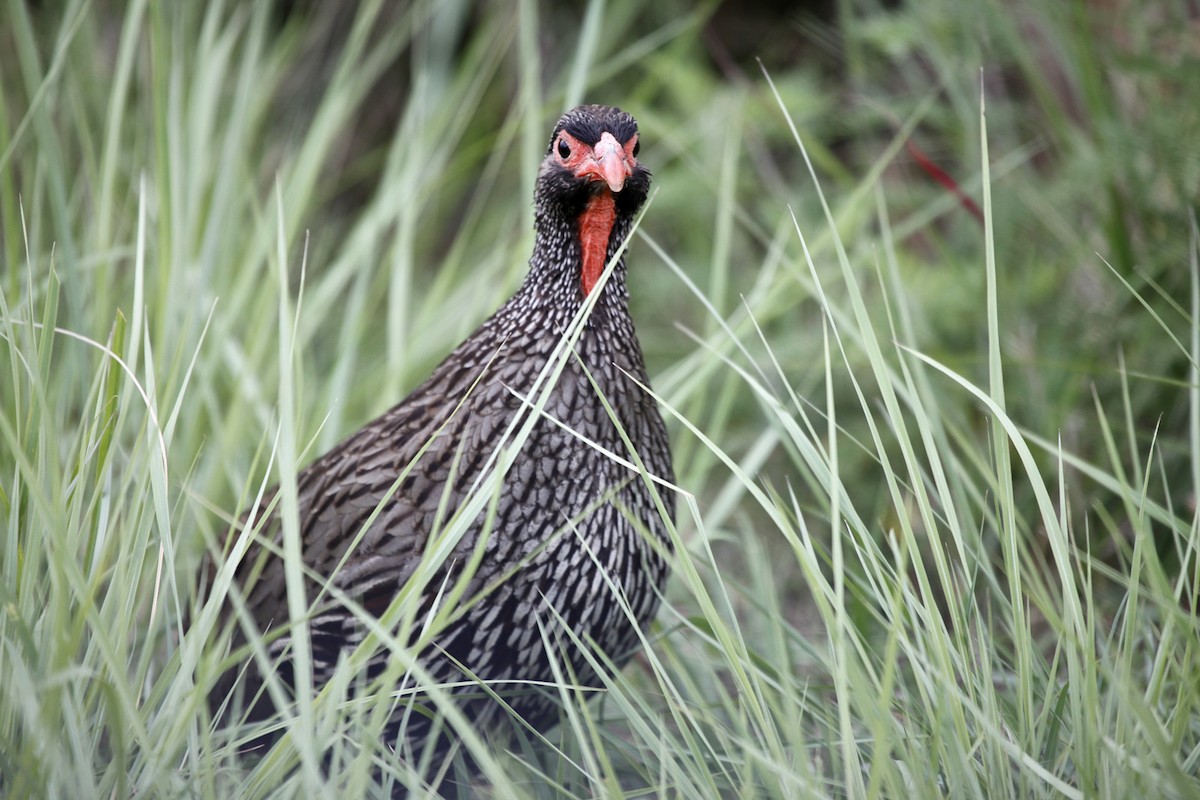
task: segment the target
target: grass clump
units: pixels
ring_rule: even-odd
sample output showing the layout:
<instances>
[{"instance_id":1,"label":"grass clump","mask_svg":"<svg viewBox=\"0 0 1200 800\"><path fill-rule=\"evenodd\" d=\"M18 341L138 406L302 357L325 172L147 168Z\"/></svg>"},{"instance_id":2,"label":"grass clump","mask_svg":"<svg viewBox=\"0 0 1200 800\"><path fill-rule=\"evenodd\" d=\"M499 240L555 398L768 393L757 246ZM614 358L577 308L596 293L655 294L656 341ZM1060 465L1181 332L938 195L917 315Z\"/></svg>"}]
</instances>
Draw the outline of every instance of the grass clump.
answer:
<instances>
[{"instance_id":1,"label":"grass clump","mask_svg":"<svg viewBox=\"0 0 1200 800\"><path fill-rule=\"evenodd\" d=\"M765 34L721 7L595 3L576 21L537 4L363 3L349 12L319 5L6 4L0 19L0 731L0 786L6 796L383 796L392 782L421 789L420 767L398 761L377 740L384 700L348 702L349 685L332 685L261 760L238 757L243 730L212 727L205 697L225 655L192 626L199 560L247 502L400 397L517 285L531 241L529 199L548 119L581 99L618 104L637 115L658 190L630 251L634 313L673 436L681 498L674 577L643 656L553 732L496 749L470 742L485 771L473 790L491 796L1189 797L1200 791L1200 625L1196 619L1200 478L1200 249L1194 221L1198 164L1183 23L1173 3L1152 4L1108 26L1080 5L980 2L885 9L845 2L834 21L791 16ZM979 211L929 176L941 168Z\"/></svg>"}]
</instances>

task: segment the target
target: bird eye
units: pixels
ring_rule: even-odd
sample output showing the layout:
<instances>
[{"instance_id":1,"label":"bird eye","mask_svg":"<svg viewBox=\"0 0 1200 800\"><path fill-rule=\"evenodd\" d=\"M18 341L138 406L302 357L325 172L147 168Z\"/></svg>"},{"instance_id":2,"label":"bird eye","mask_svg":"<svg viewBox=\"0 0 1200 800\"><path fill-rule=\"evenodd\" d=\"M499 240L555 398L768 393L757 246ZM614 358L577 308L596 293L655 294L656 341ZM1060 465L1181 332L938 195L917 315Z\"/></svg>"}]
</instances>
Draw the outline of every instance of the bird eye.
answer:
<instances>
[{"instance_id":1,"label":"bird eye","mask_svg":"<svg viewBox=\"0 0 1200 800\"><path fill-rule=\"evenodd\" d=\"M635 140L632 152L632 156L637 157L640 150L640 140Z\"/></svg>"},{"instance_id":2,"label":"bird eye","mask_svg":"<svg viewBox=\"0 0 1200 800\"><path fill-rule=\"evenodd\" d=\"M570 155L570 148L565 139L566 138L559 138L557 145L557 151L559 156L564 159L568 158Z\"/></svg>"}]
</instances>

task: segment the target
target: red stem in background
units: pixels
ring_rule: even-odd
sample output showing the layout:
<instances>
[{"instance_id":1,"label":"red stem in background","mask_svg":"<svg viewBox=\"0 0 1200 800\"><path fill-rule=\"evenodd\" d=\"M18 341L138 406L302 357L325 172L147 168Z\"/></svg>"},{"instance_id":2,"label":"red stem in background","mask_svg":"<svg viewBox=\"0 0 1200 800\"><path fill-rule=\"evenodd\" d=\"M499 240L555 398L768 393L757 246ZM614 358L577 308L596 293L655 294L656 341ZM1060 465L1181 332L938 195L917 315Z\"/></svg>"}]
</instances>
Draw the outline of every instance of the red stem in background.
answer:
<instances>
[{"instance_id":1,"label":"red stem in background","mask_svg":"<svg viewBox=\"0 0 1200 800\"><path fill-rule=\"evenodd\" d=\"M928 158L920 148L910 140L905 144L909 153L923 170L941 185L953 193L959 200L961 205L969 212L982 224L984 220L983 213L977 204L965 193L954 179Z\"/></svg>"}]
</instances>

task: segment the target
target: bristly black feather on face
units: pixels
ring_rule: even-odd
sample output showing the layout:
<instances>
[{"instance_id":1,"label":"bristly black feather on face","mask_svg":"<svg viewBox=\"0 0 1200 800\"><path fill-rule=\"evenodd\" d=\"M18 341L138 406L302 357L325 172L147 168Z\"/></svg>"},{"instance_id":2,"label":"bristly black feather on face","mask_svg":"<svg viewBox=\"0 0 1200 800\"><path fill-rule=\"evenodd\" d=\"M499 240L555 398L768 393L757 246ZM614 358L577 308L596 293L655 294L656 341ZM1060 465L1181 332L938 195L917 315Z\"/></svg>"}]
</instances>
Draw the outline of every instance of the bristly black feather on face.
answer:
<instances>
[{"instance_id":1,"label":"bristly black feather on face","mask_svg":"<svg viewBox=\"0 0 1200 800\"><path fill-rule=\"evenodd\" d=\"M606 131L613 135L621 144L628 142L638 131L636 120L629 114L617 108L599 105L581 105L567 112L559 120L551 136L547 152L550 153L560 132L565 131L589 145L595 145Z\"/></svg>"}]
</instances>

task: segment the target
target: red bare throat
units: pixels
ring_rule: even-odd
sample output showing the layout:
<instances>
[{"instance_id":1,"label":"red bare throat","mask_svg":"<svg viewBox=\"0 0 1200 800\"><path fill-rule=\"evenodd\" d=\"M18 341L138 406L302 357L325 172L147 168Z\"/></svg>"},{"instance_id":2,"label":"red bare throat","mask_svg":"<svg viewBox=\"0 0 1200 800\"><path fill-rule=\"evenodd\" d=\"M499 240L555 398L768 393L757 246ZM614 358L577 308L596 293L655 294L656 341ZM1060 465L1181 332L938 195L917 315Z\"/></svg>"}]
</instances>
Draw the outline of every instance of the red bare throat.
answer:
<instances>
[{"instance_id":1,"label":"red bare throat","mask_svg":"<svg viewBox=\"0 0 1200 800\"><path fill-rule=\"evenodd\" d=\"M606 265L609 240L615 220L615 204L613 195L610 191L602 190L589 201L579 220L579 231L582 254L581 280L583 293L585 297L589 294L599 279Z\"/></svg>"}]
</instances>

